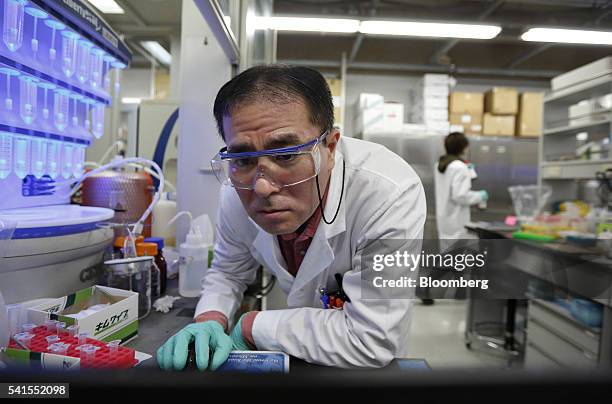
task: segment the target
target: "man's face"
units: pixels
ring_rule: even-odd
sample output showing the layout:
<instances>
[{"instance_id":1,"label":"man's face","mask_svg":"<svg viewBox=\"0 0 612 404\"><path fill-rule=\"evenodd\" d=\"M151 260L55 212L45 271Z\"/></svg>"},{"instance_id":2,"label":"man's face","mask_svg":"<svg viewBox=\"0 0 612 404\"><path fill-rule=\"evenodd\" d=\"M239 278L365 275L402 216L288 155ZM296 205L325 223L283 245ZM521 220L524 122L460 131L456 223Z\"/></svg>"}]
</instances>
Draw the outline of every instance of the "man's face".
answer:
<instances>
[{"instance_id":1,"label":"man's face","mask_svg":"<svg viewBox=\"0 0 612 404\"><path fill-rule=\"evenodd\" d=\"M321 131L311 123L308 108L303 102L299 101L283 104L254 100L238 106L230 114L224 117L223 125L228 152L258 151L298 145L306 143L318 137ZM257 179L254 190L236 189L244 207L249 215L262 229L271 234L287 234L295 231L306 222L318 207L319 201L317 193L315 178L293 186L279 188L264 177ZM339 133L335 132L328 138L327 146L320 144L321 158L321 167L319 175L319 183L322 195L325 192L333 165L333 156ZM267 158L259 158L260 162Z\"/></svg>"}]
</instances>

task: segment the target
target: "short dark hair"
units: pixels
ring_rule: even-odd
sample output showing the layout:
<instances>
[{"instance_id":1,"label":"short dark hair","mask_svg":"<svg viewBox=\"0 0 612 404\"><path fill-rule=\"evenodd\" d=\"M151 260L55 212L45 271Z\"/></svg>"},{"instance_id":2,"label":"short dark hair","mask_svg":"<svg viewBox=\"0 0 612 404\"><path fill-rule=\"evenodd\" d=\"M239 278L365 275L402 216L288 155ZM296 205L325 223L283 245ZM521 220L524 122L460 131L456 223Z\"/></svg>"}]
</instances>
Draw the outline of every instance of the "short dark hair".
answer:
<instances>
[{"instance_id":1,"label":"short dark hair","mask_svg":"<svg viewBox=\"0 0 612 404\"><path fill-rule=\"evenodd\" d=\"M328 84L320 72L311 68L276 64L254 66L248 69L233 78L220 89L216 97L214 105L214 113L219 133L224 140L223 117L231 113L236 107L245 102L261 99L272 102L287 103L299 100L304 102L309 110L311 122L323 131L332 129L334 122L334 108L331 94Z\"/></svg>"},{"instance_id":2,"label":"short dark hair","mask_svg":"<svg viewBox=\"0 0 612 404\"><path fill-rule=\"evenodd\" d=\"M468 147L469 143L468 139L464 133L458 132L453 132L448 135L445 139L444 144L447 154L450 154L458 156Z\"/></svg>"}]
</instances>

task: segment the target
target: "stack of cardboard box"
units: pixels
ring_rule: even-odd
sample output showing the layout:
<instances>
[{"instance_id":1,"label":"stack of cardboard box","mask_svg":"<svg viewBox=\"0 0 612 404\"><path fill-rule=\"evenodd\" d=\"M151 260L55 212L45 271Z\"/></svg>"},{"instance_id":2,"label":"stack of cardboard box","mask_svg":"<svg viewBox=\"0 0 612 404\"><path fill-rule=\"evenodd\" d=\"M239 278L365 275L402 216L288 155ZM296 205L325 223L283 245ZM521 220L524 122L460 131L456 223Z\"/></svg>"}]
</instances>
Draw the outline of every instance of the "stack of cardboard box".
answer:
<instances>
[{"instance_id":1,"label":"stack of cardboard box","mask_svg":"<svg viewBox=\"0 0 612 404\"><path fill-rule=\"evenodd\" d=\"M451 131L457 131L472 135L478 135L482 134L482 128L484 97L482 93L468 92L452 92L449 98L449 106Z\"/></svg>"},{"instance_id":2,"label":"stack of cardboard box","mask_svg":"<svg viewBox=\"0 0 612 404\"><path fill-rule=\"evenodd\" d=\"M384 98L381 94L361 93L355 105L354 133L358 136L366 136L375 133L398 133L402 131L404 120L404 103L384 102Z\"/></svg>"},{"instance_id":3,"label":"stack of cardboard box","mask_svg":"<svg viewBox=\"0 0 612 404\"><path fill-rule=\"evenodd\" d=\"M483 117L483 135L508 136L515 136L516 118L518 111L518 93L516 89L504 87L495 87L485 93L485 113Z\"/></svg>"}]
</instances>

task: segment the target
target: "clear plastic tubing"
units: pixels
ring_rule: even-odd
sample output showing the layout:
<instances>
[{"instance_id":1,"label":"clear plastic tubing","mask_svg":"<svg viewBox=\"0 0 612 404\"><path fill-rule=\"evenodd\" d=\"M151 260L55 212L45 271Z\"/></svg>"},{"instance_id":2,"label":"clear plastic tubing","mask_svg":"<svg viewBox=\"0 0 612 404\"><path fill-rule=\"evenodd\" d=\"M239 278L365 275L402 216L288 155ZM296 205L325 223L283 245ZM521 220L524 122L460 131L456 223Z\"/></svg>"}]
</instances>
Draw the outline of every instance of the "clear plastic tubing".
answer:
<instances>
[{"instance_id":1,"label":"clear plastic tubing","mask_svg":"<svg viewBox=\"0 0 612 404\"><path fill-rule=\"evenodd\" d=\"M40 82L39 87L43 89L43 104L42 115L45 120L49 119L50 114L49 103L48 98L49 100L49 90L52 90L56 88L55 84L44 82Z\"/></svg>"},{"instance_id":2,"label":"clear plastic tubing","mask_svg":"<svg viewBox=\"0 0 612 404\"><path fill-rule=\"evenodd\" d=\"M62 53L61 57L62 63L62 71L66 77L70 78L74 75L76 66L77 47L77 43L80 37L79 35L73 32L68 30L61 31L62 41Z\"/></svg>"},{"instance_id":3,"label":"clear plastic tubing","mask_svg":"<svg viewBox=\"0 0 612 404\"><path fill-rule=\"evenodd\" d=\"M43 139L31 139L31 172L36 178L40 178L46 174L47 162L47 141ZM59 326L60 322L56 325Z\"/></svg>"},{"instance_id":4,"label":"clear plastic tubing","mask_svg":"<svg viewBox=\"0 0 612 404\"><path fill-rule=\"evenodd\" d=\"M77 325L71 325L66 328L67 332L68 332L70 337L76 338L78 335L79 326Z\"/></svg>"},{"instance_id":5,"label":"clear plastic tubing","mask_svg":"<svg viewBox=\"0 0 612 404\"><path fill-rule=\"evenodd\" d=\"M110 92L111 76L111 68L112 64L116 62L116 58L112 56L107 54L108 55L105 55L103 59L104 63L104 72L103 70L104 78L104 89L108 92Z\"/></svg>"},{"instance_id":6,"label":"clear plastic tubing","mask_svg":"<svg viewBox=\"0 0 612 404\"><path fill-rule=\"evenodd\" d=\"M45 19L45 25L52 29L50 49L49 50L49 58L51 62L55 61L57 56L57 52L55 43L56 33L65 29L67 27L62 23L53 19Z\"/></svg>"},{"instance_id":7,"label":"clear plastic tubing","mask_svg":"<svg viewBox=\"0 0 612 404\"><path fill-rule=\"evenodd\" d=\"M103 64L105 54L104 50L94 47L91 50L89 58L90 72L90 84L92 88L97 89L102 86Z\"/></svg>"},{"instance_id":8,"label":"clear plastic tubing","mask_svg":"<svg viewBox=\"0 0 612 404\"><path fill-rule=\"evenodd\" d=\"M104 133L104 115L106 107L104 103L94 103L92 110L92 128L91 130L95 138L98 139L102 137Z\"/></svg>"},{"instance_id":9,"label":"clear plastic tubing","mask_svg":"<svg viewBox=\"0 0 612 404\"><path fill-rule=\"evenodd\" d=\"M62 145L62 157L61 174L63 178L68 179L73 175L73 161L74 145L66 143Z\"/></svg>"},{"instance_id":10,"label":"clear plastic tubing","mask_svg":"<svg viewBox=\"0 0 612 404\"><path fill-rule=\"evenodd\" d=\"M39 79L23 75L19 77L20 85L20 116L25 123L29 125L35 121L37 112L37 101L38 87Z\"/></svg>"},{"instance_id":11,"label":"clear plastic tubing","mask_svg":"<svg viewBox=\"0 0 612 404\"><path fill-rule=\"evenodd\" d=\"M31 42L31 46L32 52L37 53L39 45L38 36L38 20L44 20L48 17L47 13L35 7L26 7L25 10L26 13L33 17L34 21L33 22L33 30Z\"/></svg>"},{"instance_id":12,"label":"clear plastic tubing","mask_svg":"<svg viewBox=\"0 0 612 404\"><path fill-rule=\"evenodd\" d=\"M14 172L20 179L24 179L29 173L30 169L30 142L27 138L17 137L16 136L14 144Z\"/></svg>"},{"instance_id":13,"label":"clear plastic tubing","mask_svg":"<svg viewBox=\"0 0 612 404\"><path fill-rule=\"evenodd\" d=\"M72 125L76 127L80 126L79 125L78 102L78 101L83 99L83 96L79 94L75 93L70 93L70 97L72 101L72 113L71 117Z\"/></svg>"},{"instance_id":14,"label":"clear plastic tubing","mask_svg":"<svg viewBox=\"0 0 612 404\"><path fill-rule=\"evenodd\" d=\"M74 150L73 163L73 174L76 178L80 177L83 173L85 158L85 147L75 146Z\"/></svg>"},{"instance_id":15,"label":"clear plastic tubing","mask_svg":"<svg viewBox=\"0 0 612 404\"><path fill-rule=\"evenodd\" d=\"M11 93L11 77L15 77L20 75L20 72L16 70L8 68L0 68L0 73L4 75L6 80L6 91L4 103L5 110L12 111L13 109L13 99Z\"/></svg>"},{"instance_id":16,"label":"clear plastic tubing","mask_svg":"<svg viewBox=\"0 0 612 404\"><path fill-rule=\"evenodd\" d=\"M76 71L76 76L80 83L84 83L88 81L89 77L90 65L90 55L93 44L85 39L80 39L77 44Z\"/></svg>"},{"instance_id":17,"label":"clear plastic tubing","mask_svg":"<svg viewBox=\"0 0 612 404\"><path fill-rule=\"evenodd\" d=\"M14 52L20 48L22 44L23 38L24 12L25 5L29 2L26 0L4 0L3 23L3 41L11 52Z\"/></svg>"},{"instance_id":18,"label":"clear plastic tubing","mask_svg":"<svg viewBox=\"0 0 612 404\"><path fill-rule=\"evenodd\" d=\"M69 105L70 91L63 89L57 89L54 94L54 123L56 128L60 131L64 131L68 124L69 109Z\"/></svg>"},{"instance_id":19,"label":"clear plastic tubing","mask_svg":"<svg viewBox=\"0 0 612 404\"><path fill-rule=\"evenodd\" d=\"M11 174L12 170L13 142L12 134L4 132L0 132L0 179L5 179Z\"/></svg>"},{"instance_id":20,"label":"clear plastic tubing","mask_svg":"<svg viewBox=\"0 0 612 404\"><path fill-rule=\"evenodd\" d=\"M27 348L30 348L31 341L34 336L34 334L27 332L24 332L16 334L13 337L16 341Z\"/></svg>"},{"instance_id":21,"label":"clear plastic tubing","mask_svg":"<svg viewBox=\"0 0 612 404\"><path fill-rule=\"evenodd\" d=\"M61 143L53 141L48 141L47 146L47 173L52 179L56 179L59 175L59 164L61 156Z\"/></svg>"}]
</instances>

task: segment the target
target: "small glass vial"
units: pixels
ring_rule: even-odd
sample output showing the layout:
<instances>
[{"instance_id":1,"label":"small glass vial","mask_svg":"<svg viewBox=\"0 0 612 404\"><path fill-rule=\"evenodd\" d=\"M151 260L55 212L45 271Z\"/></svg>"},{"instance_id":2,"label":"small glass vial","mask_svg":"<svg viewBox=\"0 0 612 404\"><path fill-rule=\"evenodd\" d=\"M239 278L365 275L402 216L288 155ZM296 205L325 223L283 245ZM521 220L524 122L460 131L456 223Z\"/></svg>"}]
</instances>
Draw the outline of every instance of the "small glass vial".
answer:
<instances>
[{"instance_id":1,"label":"small glass vial","mask_svg":"<svg viewBox=\"0 0 612 404\"><path fill-rule=\"evenodd\" d=\"M62 41L62 53L61 58L62 62L61 64L63 73L66 77L70 78L74 75L76 66L77 46L78 41L80 37L79 35L73 32L68 30L61 31Z\"/></svg>"},{"instance_id":2,"label":"small glass vial","mask_svg":"<svg viewBox=\"0 0 612 404\"><path fill-rule=\"evenodd\" d=\"M20 84L20 116L25 123L29 125L33 123L36 119L37 107L38 79L28 76L23 75L19 78Z\"/></svg>"},{"instance_id":3,"label":"small glass vial","mask_svg":"<svg viewBox=\"0 0 612 404\"><path fill-rule=\"evenodd\" d=\"M24 179L30 172L30 142L28 138L22 137L16 137L14 141L14 172L20 179Z\"/></svg>"},{"instance_id":4,"label":"small glass vial","mask_svg":"<svg viewBox=\"0 0 612 404\"><path fill-rule=\"evenodd\" d=\"M8 49L12 52L16 51L22 46L23 36L24 14L24 8L28 1L26 0L4 0L3 25L3 40Z\"/></svg>"},{"instance_id":5,"label":"small glass vial","mask_svg":"<svg viewBox=\"0 0 612 404\"><path fill-rule=\"evenodd\" d=\"M70 91L63 89L57 89L54 94L54 124L57 129L62 132L65 130L68 124L69 109L70 99Z\"/></svg>"},{"instance_id":6,"label":"small glass vial","mask_svg":"<svg viewBox=\"0 0 612 404\"><path fill-rule=\"evenodd\" d=\"M45 19L45 25L52 29L51 37L51 41L49 51L49 59L52 63L56 60L57 56L56 40L57 32L60 31L60 32L67 27L62 23L53 19Z\"/></svg>"},{"instance_id":7,"label":"small glass vial","mask_svg":"<svg viewBox=\"0 0 612 404\"><path fill-rule=\"evenodd\" d=\"M0 132L0 179L5 179L10 175L12 171L13 147L13 137L11 133L5 132Z\"/></svg>"},{"instance_id":8,"label":"small glass vial","mask_svg":"<svg viewBox=\"0 0 612 404\"><path fill-rule=\"evenodd\" d=\"M25 7L25 13L33 17L33 29L31 43L31 49L34 54L37 54L39 46L38 35L38 20L45 20L49 15L45 12L35 7Z\"/></svg>"}]
</instances>

